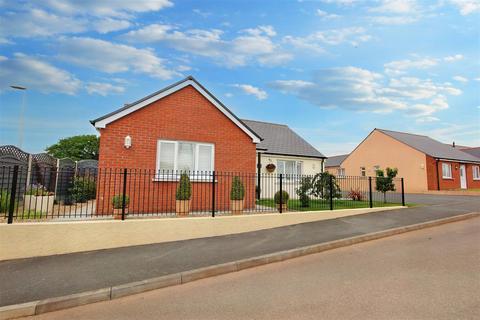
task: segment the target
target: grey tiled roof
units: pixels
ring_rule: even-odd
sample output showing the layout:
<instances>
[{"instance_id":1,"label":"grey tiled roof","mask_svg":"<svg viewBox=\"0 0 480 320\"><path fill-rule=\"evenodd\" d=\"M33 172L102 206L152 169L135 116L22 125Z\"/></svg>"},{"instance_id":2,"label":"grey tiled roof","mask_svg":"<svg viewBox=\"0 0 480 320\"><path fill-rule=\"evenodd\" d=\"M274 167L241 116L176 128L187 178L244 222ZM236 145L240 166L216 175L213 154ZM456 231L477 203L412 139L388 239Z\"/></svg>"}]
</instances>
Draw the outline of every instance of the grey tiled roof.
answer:
<instances>
[{"instance_id":1,"label":"grey tiled roof","mask_svg":"<svg viewBox=\"0 0 480 320\"><path fill-rule=\"evenodd\" d=\"M444 144L427 136L407 133L380 129L375 129L409 146L417 150L433 157L442 159L466 161L480 162L480 159L468 153L462 151L458 148L455 148L450 145Z\"/></svg>"},{"instance_id":2,"label":"grey tiled roof","mask_svg":"<svg viewBox=\"0 0 480 320\"><path fill-rule=\"evenodd\" d=\"M326 159L325 163L325 167L333 167L340 166L343 161L347 158L349 154L343 154L345 155L340 155L329 157Z\"/></svg>"},{"instance_id":3,"label":"grey tiled roof","mask_svg":"<svg viewBox=\"0 0 480 320\"><path fill-rule=\"evenodd\" d=\"M263 149L266 153L284 155L300 156L320 158L325 158L325 156L297 134L286 125L250 120L246 120L242 119L242 122L264 139L257 145L257 149Z\"/></svg>"},{"instance_id":4,"label":"grey tiled roof","mask_svg":"<svg viewBox=\"0 0 480 320\"><path fill-rule=\"evenodd\" d=\"M480 147L475 147L473 148L462 148L461 150L464 152L474 156L480 159Z\"/></svg>"}]
</instances>

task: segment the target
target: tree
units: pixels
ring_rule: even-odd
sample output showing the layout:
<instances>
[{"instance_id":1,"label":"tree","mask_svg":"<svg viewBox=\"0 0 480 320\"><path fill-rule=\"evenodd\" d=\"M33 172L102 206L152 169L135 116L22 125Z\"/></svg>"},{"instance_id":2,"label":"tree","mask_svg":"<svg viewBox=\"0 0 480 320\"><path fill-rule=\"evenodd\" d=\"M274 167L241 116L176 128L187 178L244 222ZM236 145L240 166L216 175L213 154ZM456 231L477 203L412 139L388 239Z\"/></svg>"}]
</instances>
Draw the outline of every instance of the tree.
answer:
<instances>
[{"instance_id":1,"label":"tree","mask_svg":"<svg viewBox=\"0 0 480 320\"><path fill-rule=\"evenodd\" d=\"M301 207L309 207L310 205L310 195L312 191L312 177L306 176L308 177L302 177L301 182L300 180L300 185L296 190L297 195L299 196L299 199Z\"/></svg>"},{"instance_id":2,"label":"tree","mask_svg":"<svg viewBox=\"0 0 480 320\"><path fill-rule=\"evenodd\" d=\"M396 191L395 185L393 181L393 180L397 175L398 171L397 167L392 169L388 167L386 169L386 177L383 170L379 169L376 170L376 190L382 192L383 194L384 199L384 203L386 203L386 192L391 191Z\"/></svg>"},{"instance_id":3,"label":"tree","mask_svg":"<svg viewBox=\"0 0 480 320\"><path fill-rule=\"evenodd\" d=\"M341 198L341 190L339 186L336 181L336 177L328 172L317 173L313 178L312 185L312 193L315 197L319 197L325 200L330 199L330 197L335 198ZM332 181L332 195L330 195L330 181Z\"/></svg>"},{"instance_id":4,"label":"tree","mask_svg":"<svg viewBox=\"0 0 480 320\"><path fill-rule=\"evenodd\" d=\"M56 158L70 158L75 161L82 160L94 159L98 159L99 149L99 138L95 135L78 135L70 137L61 139L56 143L46 148L46 152L52 156Z\"/></svg>"}]
</instances>

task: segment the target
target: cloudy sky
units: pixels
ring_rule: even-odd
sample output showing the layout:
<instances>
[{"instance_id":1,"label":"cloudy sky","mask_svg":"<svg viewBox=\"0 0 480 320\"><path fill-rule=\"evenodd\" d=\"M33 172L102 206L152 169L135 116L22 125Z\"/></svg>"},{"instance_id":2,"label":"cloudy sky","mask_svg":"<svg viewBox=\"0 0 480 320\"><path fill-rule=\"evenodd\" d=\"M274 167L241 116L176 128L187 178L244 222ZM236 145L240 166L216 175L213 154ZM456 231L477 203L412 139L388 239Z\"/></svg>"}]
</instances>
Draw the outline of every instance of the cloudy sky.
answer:
<instances>
[{"instance_id":1,"label":"cloudy sky","mask_svg":"<svg viewBox=\"0 0 480 320\"><path fill-rule=\"evenodd\" d=\"M480 146L480 0L399 1L322 0L314 1L190 1L162 0L135 1L113 0L102 1L48 0L38 1L0 0L0 144L18 144L22 92L8 88L13 85L27 86L26 99L24 150L38 152L59 139L70 135L96 133L89 121L157 90L188 75L193 75L240 117L288 124L327 156L349 152L375 127L429 135L444 142Z\"/></svg>"}]
</instances>

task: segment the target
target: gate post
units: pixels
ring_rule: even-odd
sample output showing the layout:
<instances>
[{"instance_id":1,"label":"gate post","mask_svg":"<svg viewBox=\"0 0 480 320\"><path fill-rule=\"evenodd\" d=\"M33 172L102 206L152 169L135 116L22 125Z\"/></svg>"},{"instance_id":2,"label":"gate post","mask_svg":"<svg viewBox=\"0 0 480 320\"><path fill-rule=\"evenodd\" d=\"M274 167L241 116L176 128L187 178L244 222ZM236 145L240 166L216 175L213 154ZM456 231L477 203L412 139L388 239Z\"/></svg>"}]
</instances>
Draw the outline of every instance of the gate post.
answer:
<instances>
[{"instance_id":1,"label":"gate post","mask_svg":"<svg viewBox=\"0 0 480 320\"><path fill-rule=\"evenodd\" d=\"M216 185L215 187L216 174L214 170L212 173L212 207L211 209L212 217L215 217L215 191Z\"/></svg>"},{"instance_id":2,"label":"gate post","mask_svg":"<svg viewBox=\"0 0 480 320\"><path fill-rule=\"evenodd\" d=\"M126 199L127 181L127 168L124 168L123 179L123 185L122 204L122 216L121 221L125 220Z\"/></svg>"},{"instance_id":3,"label":"gate post","mask_svg":"<svg viewBox=\"0 0 480 320\"><path fill-rule=\"evenodd\" d=\"M282 186L283 174L280 174L279 179L280 179L279 182L280 194L280 198L279 213L282 213L283 209L283 188Z\"/></svg>"},{"instance_id":4,"label":"gate post","mask_svg":"<svg viewBox=\"0 0 480 320\"><path fill-rule=\"evenodd\" d=\"M404 179L402 176L401 181L401 192L402 202L402 206L405 206L405 201L404 186Z\"/></svg>"},{"instance_id":5,"label":"gate post","mask_svg":"<svg viewBox=\"0 0 480 320\"><path fill-rule=\"evenodd\" d=\"M372 208L373 208L372 190L372 177L370 176L368 177L369 185L369 207Z\"/></svg>"},{"instance_id":6,"label":"gate post","mask_svg":"<svg viewBox=\"0 0 480 320\"><path fill-rule=\"evenodd\" d=\"M329 196L330 206L330 210L333 210L333 175L329 175L329 192L330 198Z\"/></svg>"},{"instance_id":7,"label":"gate post","mask_svg":"<svg viewBox=\"0 0 480 320\"><path fill-rule=\"evenodd\" d=\"M17 186L18 174L19 166L15 165L13 170L12 183L10 194L10 199L8 215L8 219L7 223L12 225L13 219L13 215L15 207L15 202Z\"/></svg>"}]
</instances>

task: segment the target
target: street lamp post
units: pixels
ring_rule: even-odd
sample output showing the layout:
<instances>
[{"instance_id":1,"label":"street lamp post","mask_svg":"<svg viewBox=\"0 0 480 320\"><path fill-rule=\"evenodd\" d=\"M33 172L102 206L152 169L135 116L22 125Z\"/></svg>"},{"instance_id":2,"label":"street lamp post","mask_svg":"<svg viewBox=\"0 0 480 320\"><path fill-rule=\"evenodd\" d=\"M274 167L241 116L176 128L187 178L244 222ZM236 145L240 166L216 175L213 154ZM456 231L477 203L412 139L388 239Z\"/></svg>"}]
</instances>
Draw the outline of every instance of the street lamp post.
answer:
<instances>
[{"instance_id":1,"label":"street lamp post","mask_svg":"<svg viewBox=\"0 0 480 320\"><path fill-rule=\"evenodd\" d=\"M22 102L20 111L19 124L19 146L17 146L21 149L23 148L24 132L24 118L26 98L26 92L27 88L22 86L14 85L9 86L13 89L22 91L23 92L22 97Z\"/></svg>"}]
</instances>

